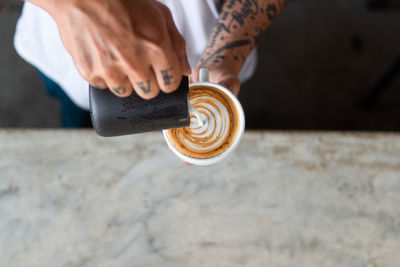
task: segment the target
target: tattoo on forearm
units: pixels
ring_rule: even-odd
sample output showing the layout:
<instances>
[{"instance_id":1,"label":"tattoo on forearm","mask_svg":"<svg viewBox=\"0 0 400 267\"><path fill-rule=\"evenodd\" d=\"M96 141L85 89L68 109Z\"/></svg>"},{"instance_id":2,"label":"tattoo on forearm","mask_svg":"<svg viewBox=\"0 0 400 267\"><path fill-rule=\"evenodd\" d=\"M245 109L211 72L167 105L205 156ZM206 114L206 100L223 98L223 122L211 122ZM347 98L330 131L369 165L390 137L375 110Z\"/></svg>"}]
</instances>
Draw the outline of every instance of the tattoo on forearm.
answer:
<instances>
[{"instance_id":1,"label":"tattoo on forearm","mask_svg":"<svg viewBox=\"0 0 400 267\"><path fill-rule=\"evenodd\" d=\"M229 49L232 50L238 47L245 46L251 44L251 40L249 39L243 39L245 40L240 40L230 43L227 44L220 48L216 50L205 58L201 58L200 60L202 64L205 64L210 60L222 52ZM219 62L215 62L213 63L217 63ZM221 59L221 56L220 57Z\"/></svg>"},{"instance_id":2,"label":"tattoo on forearm","mask_svg":"<svg viewBox=\"0 0 400 267\"><path fill-rule=\"evenodd\" d=\"M171 76L168 72L172 69L170 68L171 69L161 70L161 71L164 82L164 83L166 86L171 85L172 79L173 81L173 76Z\"/></svg>"},{"instance_id":3,"label":"tattoo on forearm","mask_svg":"<svg viewBox=\"0 0 400 267\"><path fill-rule=\"evenodd\" d=\"M246 0L243 4L243 6L240 11L241 12L235 11L233 11L232 14L232 21L237 21L242 27L244 24L245 19L251 15L250 19L255 19L255 17L254 16L258 14L258 8L259 10L258 4L256 0Z\"/></svg>"},{"instance_id":4,"label":"tattoo on forearm","mask_svg":"<svg viewBox=\"0 0 400 267\"><path fill-rule=\"evenodd\" d=\"M205 52L200 60L200 64L206 64L207 62L218 63L227 56L232 62L240 60L244 61L255 45L258 37L262 34L277 17L286 4L287 0L224 0L222 11L208 43ZM230 56L223 51L229 50L233 50ZM236 40L231 37L238 36Z\"/></svg>"},{"instance_id":5,"label":"tattoo on forearm","mask_svg":"<svg viewBox=\"0 0 400 267\"><path fill-rule=\"evenodd\" d=\"M267 16L270 21L276 20L274 19L277 17L278 13L277 8L275 4L268 4L267 8L266 9Z\"/></svg>"},{"instance_id":6,"label":"tattoo on forearm","mask_svg":"<svg viewBox=\"0 0 400 267\"><path fill-rule=\"evenodd\" d=\"M117 87L113 87L112 89L116 94L120 95L124 95L126 92L126 88L125 88L121 86Z\"/></svg>"},{"instance_id":7,"label":"tattoo on forearm","mask_svg":"<svg viewBox=\"0 0 400 267\"><path fill-rule=\"evenodd\" d=\"M212 48L215 44L219 35L223 32L227 33L231 33L231 28L237 29L237 25L234 25L234 22L236 22L241 26L243 26L247 17L251 16L254 20L254 16L258 14L258 5L257 0L230 0L228 4L227 3L227 8L232 9L233 6L238 2L242 4L240 11L233 10L232 12L225 12L221 15L220 22L216 26L213 34L209 43L208 48ZM226 24L225 23L230 14L231 20ZM241 2L244 1L244 3Z\"/></svg>"},{"instance_id":8,"label":"tattoo on forearm","mask_svg":"<svg viewBox=\"0 0 400 267\"><path fill-rule=\"evenodd\" d=\"M222 32L231 33L231 28L237 29L237 25L233 25L235 21L241 26L243 26L245 22L245 19L251 15L253 20L255 15L257 15L259 7L258 8L257 0L244 0L244 2L240 12L235 10L231 12L224 12L220 20L222 21L217 24L214 32L209 43L208 48L213 48L217 40L217 38ZM228 3L228 8L232 8L234 4L238 1L242 2L242 0L230 0L229 5ZM224 23L227 19L231 14L231 20L226 24Z\"/></svg>"},{"instance_id":9,"label":"tattoo on forearm","mask_svg":"<svg viewBox=\"0 0 400 267\"><path fill-rule=\"evenodd\" d=\"M144 83L145 82L137 82L137 84L139 87L143 92L144 93L146 94L150 92L151 90L150 84L150 80L145 81L147 82L147 88Z\"/></svg>"}]
</instances>

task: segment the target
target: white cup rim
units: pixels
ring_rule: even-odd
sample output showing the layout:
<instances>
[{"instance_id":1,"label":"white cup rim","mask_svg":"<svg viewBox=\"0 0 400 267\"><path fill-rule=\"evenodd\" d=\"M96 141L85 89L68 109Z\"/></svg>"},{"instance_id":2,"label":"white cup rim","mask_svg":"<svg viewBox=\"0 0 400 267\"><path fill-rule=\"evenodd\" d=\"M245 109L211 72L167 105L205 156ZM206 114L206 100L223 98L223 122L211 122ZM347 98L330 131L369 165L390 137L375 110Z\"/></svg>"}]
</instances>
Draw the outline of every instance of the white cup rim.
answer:
<instances>
[{"instance_id":1,"label":"white cup rim","mask_svg":"<svg viewBox=\"0 0 400 267\"><path fill-rule=\"evenodd\" d=\"M229 97L234 103L238 111L239 117L239 121L240 123L238 133L236 138L232 145L225 151L218 155L214 157L202 159L198 158L194 158L186 155L177 150L174 146L170 141L168 137L166 131L168 130L163 130L163 134L168 146L173 153L184 162L194 165L198 165L202 166L215 164L223 159L232 153L236 149L240 142L242 138L245 128L245 117L243 109L238 99L233 95L231 91L221 85L209 82L199 82L195 83L189 84L189 88L195 86L207 86L211 87L216 88L224 93L229 96Z\"/></svg>"}]
</instances>

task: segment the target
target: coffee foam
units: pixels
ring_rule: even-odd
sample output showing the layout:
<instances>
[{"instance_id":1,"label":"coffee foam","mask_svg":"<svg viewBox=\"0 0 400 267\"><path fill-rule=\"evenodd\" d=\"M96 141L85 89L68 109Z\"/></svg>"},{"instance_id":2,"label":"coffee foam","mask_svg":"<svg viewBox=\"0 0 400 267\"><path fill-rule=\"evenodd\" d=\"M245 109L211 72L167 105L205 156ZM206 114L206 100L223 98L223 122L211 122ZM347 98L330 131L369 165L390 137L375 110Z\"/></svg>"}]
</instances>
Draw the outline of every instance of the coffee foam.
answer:
<instances>
[{"instance_id":1,"label":"coffee foam","mask_svg":"<svg viewBox=\"0 0 400 267\"><path fill-rule=\"evenodd\" d=\"M200 126L197 119L193 114L191 117L191 123L189 127L180 128L167 130L166 132L169 140L176 149L187 156L201 159L214 157L226 151L234 142L238 134L239 124L239 116L237 108L231 99L223 92L208 86L192 86L189 93L190 101L194 107L200 114L203 120L203 126Z\"/></svg>"}]
</instances>

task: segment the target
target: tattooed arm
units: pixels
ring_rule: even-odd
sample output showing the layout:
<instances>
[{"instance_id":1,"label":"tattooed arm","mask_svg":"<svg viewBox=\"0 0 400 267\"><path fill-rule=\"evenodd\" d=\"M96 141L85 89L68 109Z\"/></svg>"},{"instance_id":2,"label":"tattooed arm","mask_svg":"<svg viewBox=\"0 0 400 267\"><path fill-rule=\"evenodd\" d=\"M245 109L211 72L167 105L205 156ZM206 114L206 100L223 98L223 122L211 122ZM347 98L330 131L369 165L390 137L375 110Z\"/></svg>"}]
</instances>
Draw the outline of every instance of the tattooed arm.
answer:
<instances>
[{"instance_id":1,"label":"tattooed arm","mask_svg":"<svg viewBox=\"0 0 400 267\"><path fill-rule=\"evenodd\" d=\"M192 79L194 82L198 81L198 70L202 67L208 67L210 75L210 81L220 84L230 89L234 94L238 94L240 87L238 75L245 60L256 45L257 38L266 30L281 12L284 8L287 0L225 0L223 4L219 19L211 35L207 46L202 55L197 67L192 73Z\"/></svg>"}]
</instances>

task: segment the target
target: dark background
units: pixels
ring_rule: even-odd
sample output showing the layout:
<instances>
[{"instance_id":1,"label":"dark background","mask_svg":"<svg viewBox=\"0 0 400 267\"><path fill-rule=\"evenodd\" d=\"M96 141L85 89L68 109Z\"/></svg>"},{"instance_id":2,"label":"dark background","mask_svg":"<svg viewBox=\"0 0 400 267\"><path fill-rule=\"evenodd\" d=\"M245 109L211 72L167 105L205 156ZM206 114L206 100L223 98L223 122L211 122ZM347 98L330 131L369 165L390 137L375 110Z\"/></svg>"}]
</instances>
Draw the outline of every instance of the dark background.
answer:
<instances>
[{"instance_id":1,"label":"dark background","mask_svg":"<svg viewBox=\"0 0 400 267\"><path fill-rule=\"evenodd\" d=\"M255 76L243 86L239 97L245 110L247 121L247 128L260 129L292 129L400 131L400 0L293 0L275 23L259 40L259 63ZM58 104L45 94L43 85L36 71L15 54L11 40L19 13L17 8L11 12L4 12L0 19L0 127L59 127Z\"/></svg>"}]
</instances>

